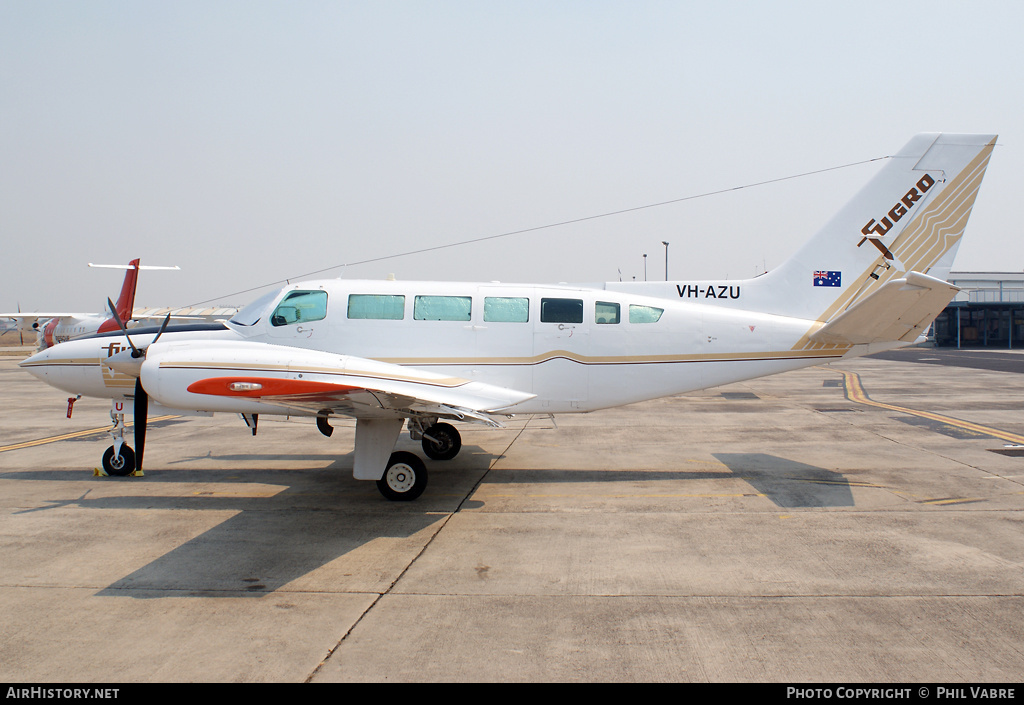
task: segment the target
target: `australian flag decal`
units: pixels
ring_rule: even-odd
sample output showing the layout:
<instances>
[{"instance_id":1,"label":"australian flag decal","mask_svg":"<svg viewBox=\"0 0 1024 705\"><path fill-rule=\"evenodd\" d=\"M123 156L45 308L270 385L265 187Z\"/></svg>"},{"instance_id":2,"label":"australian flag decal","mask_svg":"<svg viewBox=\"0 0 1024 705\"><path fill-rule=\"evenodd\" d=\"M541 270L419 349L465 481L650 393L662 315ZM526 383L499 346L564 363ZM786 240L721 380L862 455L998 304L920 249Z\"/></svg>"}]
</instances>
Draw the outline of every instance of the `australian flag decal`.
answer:
<instances>
[{"instance_id":1,"label":"australian flag decal","mask_svg":"<svg viewBox=\"0 0 1024 705\"><path fill-rule=\"evenodd\" d=\"M813 286L836 287L841 287L841 271L824 271L818 270L813 272Z\"/></svg>"}]
</instances>

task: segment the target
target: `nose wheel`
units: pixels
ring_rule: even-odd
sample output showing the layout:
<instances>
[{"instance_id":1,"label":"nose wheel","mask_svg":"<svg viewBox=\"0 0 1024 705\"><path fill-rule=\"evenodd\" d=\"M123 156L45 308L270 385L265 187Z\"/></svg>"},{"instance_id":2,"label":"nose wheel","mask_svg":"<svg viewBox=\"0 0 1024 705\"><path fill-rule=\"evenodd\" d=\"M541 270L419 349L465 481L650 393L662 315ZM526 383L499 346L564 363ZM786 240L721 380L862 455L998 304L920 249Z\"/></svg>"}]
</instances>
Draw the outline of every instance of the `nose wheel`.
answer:
<instances>
[{"instance_id":1,"label":"nose wheel","mask_svg":"<svg viewBox=\"0 0 1024 705\"><path fill-rule=\"evenodd\" d=\"M131 447L122 443L120 449L119 453L115 450L115 446L110 446L104 453L102 457L102 463L104 471L111 476L126 476L131 474L136 468L136 461L135 454Z\"/></svg>"}]
</instances>

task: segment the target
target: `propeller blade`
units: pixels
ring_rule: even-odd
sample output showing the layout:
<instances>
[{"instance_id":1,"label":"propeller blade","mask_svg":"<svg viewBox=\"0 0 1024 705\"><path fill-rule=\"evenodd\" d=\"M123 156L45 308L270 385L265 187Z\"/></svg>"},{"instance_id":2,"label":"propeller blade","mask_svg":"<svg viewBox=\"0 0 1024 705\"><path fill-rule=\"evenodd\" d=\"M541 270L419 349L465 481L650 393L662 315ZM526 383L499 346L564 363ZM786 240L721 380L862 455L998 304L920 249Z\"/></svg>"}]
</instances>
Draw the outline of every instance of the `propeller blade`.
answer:
<instances>
[{"instance_id":1,"label":"propeller blade","mask_svg":"<svg viewBox=\"0 0 1024 705\"><path fill-rule=\"evenodd\" d=\"M156 343L159 338L167 328L171 315L168 313L161 325L159 330L155 338L151 341L150 345Z\"/></svg>"},{"instance_id":2,"label":"propeller blade","mask_svg":"<svg viewBox=\"0 0 1024 705\"><path fill-rule=\"evenodd\" d=\"M107 301L109 309L111 312L120 329L127 339L129 344L132 349L134 357L141 357L144 353L137 348L131 340L124 323L121 319L113 303L109 297Z\"/></svg>"},{"instance_id":3,"label":"propeller blade","mask_svg":"<svg viewBox=\"0 0 1024 705\"><path fill-rule=\"evenodd\" d=\"M146 429L148 417L148 395L142 386L141 379L136 379L135 385L134 408L134 428L136 463L136 471L142 472Z\"/></svg>"},{"instance_id":4,"label":"propeller blade","mask_svg":"<svg viewBox=\"0 0 1024 705\"><path fill-rule=\"evenodd\" d=\"M20 318L18 323L19 339L19 344L23 346L24 345L23 336L23 330L22 332ZM20 300L17 304L17 311L20 315L21 312L20 309Z\"/></svg>"}]
</instances>

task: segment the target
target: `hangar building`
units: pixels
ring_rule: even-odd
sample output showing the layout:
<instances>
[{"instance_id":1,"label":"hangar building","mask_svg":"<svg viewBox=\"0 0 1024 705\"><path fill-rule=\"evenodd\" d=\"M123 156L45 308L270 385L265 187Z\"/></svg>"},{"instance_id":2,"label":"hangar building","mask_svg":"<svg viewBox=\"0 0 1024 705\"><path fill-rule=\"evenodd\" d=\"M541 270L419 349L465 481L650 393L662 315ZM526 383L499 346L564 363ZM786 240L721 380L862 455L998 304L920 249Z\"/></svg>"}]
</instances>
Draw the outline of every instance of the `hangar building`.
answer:
<instances>
[{"instance_id":1,"label":"hangar building","mask_svg":"<svg viewBox=\"0 0 1024 705\"><path fill-rule=\"evenodd\" d=\"M962 289L935 321L933 325L933 336L937 347L986 347L1011 349L1024 348L1024 273L1012 272L951 272L947 279L952 284Z\"/></svg>"}]
</instances>

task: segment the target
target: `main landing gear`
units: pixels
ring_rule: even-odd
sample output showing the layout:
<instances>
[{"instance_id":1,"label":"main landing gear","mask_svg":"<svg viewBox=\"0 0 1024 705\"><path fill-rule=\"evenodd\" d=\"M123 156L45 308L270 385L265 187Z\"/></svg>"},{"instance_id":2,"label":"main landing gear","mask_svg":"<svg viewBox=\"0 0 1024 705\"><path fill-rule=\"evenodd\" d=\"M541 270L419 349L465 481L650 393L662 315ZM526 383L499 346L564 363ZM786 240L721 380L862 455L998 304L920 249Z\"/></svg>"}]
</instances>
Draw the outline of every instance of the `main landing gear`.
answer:
<instances>
[{"instance_id":1,"label":"main landing gear","mask_svg":"<svg viewBox=\"0 0 1024 705\"><path fill-rule=\"evenodd\" d=\"M398 451L391 454L387 466L381 478L376 482L378 489L385 498L392 501L412 501L419 497L425 489L427 484L427 471L424 463L413 453L402 451Z\"/></svg>"},{"instance_id":2,"label":"main landing gear","mask_svg":"<svg viewBox=\"0 0 1024 705\"><path fill-rule=\"evenodd\" d=\"M376 483L379 491L387 499L393 501L412 501L419 497L426 488L428 475L424 462L413 453L404 451L396 451L391 454L384 473ZM414 440L420 440L424 452L431 460L450 460L457 456L462 446L461 435L455 427L447 423L436 423L436 419L426 420L410 419L409 424L410 437Z\"/></svg>"},{"instance_id":3,"label":"main landing gear","mask_svg":"<svg viewBox=\"0 0 1024 705\"><path fill-rule=\"evenodd\" d=\"M447 423L437 423L423 431L421 443L424 453L433 460L449 460L455 458L461 449L462 444L460 434L455 427Z\"/></svg>"}]
</instances>

